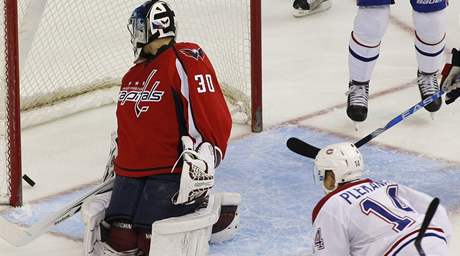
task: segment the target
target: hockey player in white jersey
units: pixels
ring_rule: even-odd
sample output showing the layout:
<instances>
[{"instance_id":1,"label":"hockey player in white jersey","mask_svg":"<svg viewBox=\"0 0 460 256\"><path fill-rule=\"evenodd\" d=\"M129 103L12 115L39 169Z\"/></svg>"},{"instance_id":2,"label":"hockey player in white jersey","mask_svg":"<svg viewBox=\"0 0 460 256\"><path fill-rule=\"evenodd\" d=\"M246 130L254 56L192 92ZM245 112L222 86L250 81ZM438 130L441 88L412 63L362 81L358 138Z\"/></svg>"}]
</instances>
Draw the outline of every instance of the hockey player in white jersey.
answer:
<instances>
[{"instance_id":1,"label":"hockey player in white jersey","mask_svg":"<svg viewBox=\"0 0 460 256\"><path fill-rule=\"evenodd\" d=\"M387 29L390 18L390 5L394 4L395 0L357 0L358 10L349 42L349 74L347 112L348 117L355 122L361 122L366 120L368 111L369 84L374 67L379 57L381 41ZM417 82L422 100L440 91L437 76L444 62L444 51L446 39L446 28L447 24L446 15L447 0L432 0L428 1L410 0L413 9L412 16L415 29L414 36L414 48L418 66L414 71L417 75ZM442 99L437 99L425 107L426 111L433 112L440 110Z\"/></svg>"},{"instance_id":2,"label":"hockey player in white jersey","mask_svg":"<svg viewBox=\"0 0 460 256\"><path fill-rule=\"evenodd\" d=\"M418 255L413 242L417 236L427 208L432 199L430 196L393 182L371 180L361 177L363 172L363 159L357 148L352 143L340 143L325 147L316 155L314 176L320 182L327 195L318 202L312 213L313 233L313 245L314 255L342 256L346 255L359 256L390 256L394 255L403 256L411 256ZM440 205L422 240L422 246L426 254L439 256L448 255L448 249L447 245L451 229L445 208Z\"/></svg>"},{"instance_id":3,"label":"hockey player in white jersey","mask_svg":"<svg viewBox=\"0 0 460 256\"><path fill-rule=\"evenodd\" d=\"M445 102L449 104L455 101L460 95L460 51L456 49L452 49L452 59L451 63L446 65L443 71L442 88L446 93Z\"/></svg>"},{"instance_id":4,"label":"hockey player in white jersey","mask_svg":"<svg viewBox=\"0 0 460 256\"><path fill-rule=\"evenodd\" d=\"M331 8L331 1L333 0L295 0L293 4L293 16L296 17L301 17L309 15L316 13L325 11Z\"/></svg>"}]
</instances>

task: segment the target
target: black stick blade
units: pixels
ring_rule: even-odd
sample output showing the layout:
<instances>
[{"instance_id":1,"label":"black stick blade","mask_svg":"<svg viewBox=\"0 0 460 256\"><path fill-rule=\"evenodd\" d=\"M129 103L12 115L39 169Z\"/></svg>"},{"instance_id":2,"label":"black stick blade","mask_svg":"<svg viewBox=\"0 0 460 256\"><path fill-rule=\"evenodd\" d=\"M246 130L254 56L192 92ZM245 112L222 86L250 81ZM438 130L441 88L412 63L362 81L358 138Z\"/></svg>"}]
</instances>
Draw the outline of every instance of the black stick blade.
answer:
<instances>
[{"instance_id":1,"label":"black stick blade","mask_svg":"<svg viewBox=\"0 0 460 256\"><path fill-rule=\"evenodd\" d=\"M22 178L32 187L36 184L28 175L24 174Z\"/></svg>"},{"instance_id":2,"label":"black stick blade","mask_svg":"<svg viewBox=\"0 0 460 256\"><path fill-rule=\"evenodd\" d=\"M305 142L297 138L293 137L292 137L290 138L289 138L286 144L289 149L294 152L305 157L312 158L310 159L315 159L320 149Z\"/></svg>"}]
</instances>

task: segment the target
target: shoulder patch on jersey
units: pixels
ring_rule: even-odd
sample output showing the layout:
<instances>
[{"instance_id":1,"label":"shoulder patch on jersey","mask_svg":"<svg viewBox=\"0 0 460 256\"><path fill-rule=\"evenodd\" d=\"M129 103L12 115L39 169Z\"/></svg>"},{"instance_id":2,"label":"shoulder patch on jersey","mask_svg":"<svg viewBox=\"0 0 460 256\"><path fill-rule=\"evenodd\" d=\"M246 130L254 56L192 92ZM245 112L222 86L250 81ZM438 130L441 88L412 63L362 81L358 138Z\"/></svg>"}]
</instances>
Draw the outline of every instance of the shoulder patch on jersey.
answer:
<instances>
[{"instance_id":1,"label":"shoulder patch on jersey","mask_svg":"<svg viewBox=\"0 0 460 256\"><path fill-rule=\"evenodd\" d=\"M195 49L180 49L179 51L183 54L188 57L190 57L196 60L203 60L205 55L204 51L199 47Z\"/></svg>"},{"instance_id":2,"label":"shoulder patch on jersey","mask_svg":"<svg viewBox=\"0 0 460 256\"><path fill-rule=\"evenodd\" d=\"M322 229L318 228L315 234L314 243L314 247L315 251L317 251L325 249L324 241L321 235L321 230Z\"/></svg>"}]
</instances>

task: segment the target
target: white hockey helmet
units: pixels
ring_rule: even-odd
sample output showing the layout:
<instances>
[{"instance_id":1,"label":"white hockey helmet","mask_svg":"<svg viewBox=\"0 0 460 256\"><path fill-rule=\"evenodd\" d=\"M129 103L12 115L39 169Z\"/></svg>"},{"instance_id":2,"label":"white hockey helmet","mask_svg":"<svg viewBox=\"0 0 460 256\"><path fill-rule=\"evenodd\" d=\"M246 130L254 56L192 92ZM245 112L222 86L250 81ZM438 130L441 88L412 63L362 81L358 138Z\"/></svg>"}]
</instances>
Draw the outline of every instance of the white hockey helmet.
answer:
<instances>
[{"instance_id":1,"label":"white hockey helmet","mask_svg":"<svg viewBox=\"0 0 460 256\"><path fill-rule=\"evenodd\" d=\"M347 142L343 143L339 143L330 145L325 147L319 151L315 159L314 177L315 181L321 183L322 187L327 194L337 189L339 184L359 179L361 178L364 168L362 155L354 144ZM335 176L335 185L333 189L329 190L324 186L324 182L326 171L332 171Z\"/></svg>"},{"instance_id":2,"label":"white hockey helmet","mask_svg":"<svg viewBox=\"0 0 460 256\"><path fill-rule=\"evenodd\" d=\"M176 25L175 14L166 2L157 0L149 0L138 7L134 9L128 21L127 27L131 35L131 42L133 46L134 55L137 60L144 46L156 39L168 37L176 37Z\"/></svg>"}]
</instances>

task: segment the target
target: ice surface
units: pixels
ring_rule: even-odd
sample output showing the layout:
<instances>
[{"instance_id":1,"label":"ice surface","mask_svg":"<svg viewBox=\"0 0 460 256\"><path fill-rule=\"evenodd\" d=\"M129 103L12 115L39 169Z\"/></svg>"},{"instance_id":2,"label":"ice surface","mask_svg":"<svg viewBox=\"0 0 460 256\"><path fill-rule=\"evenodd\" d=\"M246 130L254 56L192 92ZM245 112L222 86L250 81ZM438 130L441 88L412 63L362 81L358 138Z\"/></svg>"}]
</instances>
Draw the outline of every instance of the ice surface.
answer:
<instances>
[{"instance_id":1,"label":"ice surface","mask_svg":"<svg viewBox=\"0 0 460 256\"><path fill-rule=\"evenodd\" d=\"M355 134L342 106L331 112L323 111L344 103L347 83L347 45L356 9L355 0L336 0L329 11L297 20L291 16L292 0L263 0L263 69L264 123L267 128L278 127L280 123L304 116L301 126L315 127L315 131L291 126L271 130L259 135L254 135L238 140L232 140L227 158L217 172L217 190L239 192L243 195L241 230L234 241L211 246L211 256L295 255L308 255L310 248L310 214L314 203L323 195L321 189L313 184L311 174L312 162L287 151L283 144L288 137L297 136L320 147L343 139L316 130L359 138L388 122L391 118L419 100L417 86L394 92L370 101L369 118L360 128L360 132ZM57 209L71 199L69 195L54 197L57 193L89 183L100 178L107 156L110 134L115 125L113 105L59 119L58 121L23 131L23 163L26 171L37 183L36 187L24 189L28 209L4 212L10 219L29 224L41 219L53 208ZM375 139L377 143L400 149L394 150L372 146L363 147L368 174L374 178L392 179L431 194L440 196L453 218L455 235L451 245L451 255L457 255L460 250L459 181L460 144L456 136L460 126L460 104L455 103L442 108L434 123L423 110ZM392 8L391 22L382 43L382 52L372 78L371 94L398 87L415 79L416 69L410 1L399 0ZM0 256L82 255L81 243L67 238L81 238L82 227L78 216L63 223L55 230L60 236L44 235L28 246L15 248L0 240ZM450 1L448 16L447 48L460 47L460 29L458 25L460 1ZM426 154L436 159L449 159L448 163L405 152L404 150ZM236 136L241 135L239 127L231 132Z\"/></svg>"},{"instance_id":2,"label":"ice surface","mask_svg":"<svg viewBox=\"0 0 460 256\"><path fill-rule=\"evenodd\" d=\"M229 147L227 156L216 173L216 191L239 192L242 196L240 231L233 241L212 245L210 249L210 256L251 256L308 255L311 249L311 212L316 203L324 194L320 186L313 183L312 172L313 162L289 151L285 145L288 138L294 136L320 147L333 143L345 141L344 139L333 135L295 126L286 126L234 141ZM366 169L366 175L374 179L383 179L396 181L427 193L433 196L438 196L451 214L460 208L460 191L456 188L460 181L460 166L452 165L438 160L430 159L410 153L380 147L373 145L362 146ZM82 190L39 201L24 208L6 211L2 215L15 222L28 225L40 220L52 212L57 210L83 193ZM83 227L78 214L51 230L71 239L82 239Z\"/></svg>"}]
</instances>

